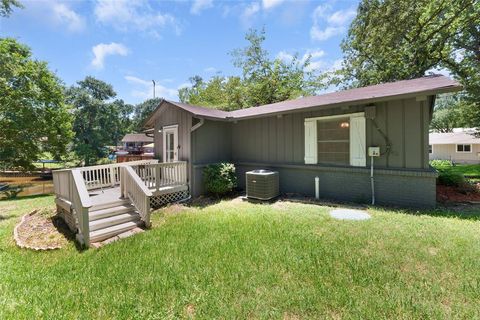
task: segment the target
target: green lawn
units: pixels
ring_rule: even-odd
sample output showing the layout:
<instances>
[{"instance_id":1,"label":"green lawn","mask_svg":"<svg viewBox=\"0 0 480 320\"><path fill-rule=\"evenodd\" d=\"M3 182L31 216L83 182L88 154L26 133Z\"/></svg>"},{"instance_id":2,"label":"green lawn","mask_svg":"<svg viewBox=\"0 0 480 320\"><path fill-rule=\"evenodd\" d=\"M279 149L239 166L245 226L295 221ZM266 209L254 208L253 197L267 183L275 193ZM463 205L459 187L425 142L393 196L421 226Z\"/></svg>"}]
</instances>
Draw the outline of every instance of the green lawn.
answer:
<instances>
[{"instance_id":1,"label":"green lawn","mask_svg":"<svg viewBox=\"0 0 480 320\"><path fill-rule=\"evenodd\" d=\"M153 215L153 230L95 250L78 252L73 244L62 250L53 252L33 252L16 248L12 239L12 231L21 214L38 207L52 206L53 197L47 196L11 201L0 201L0 319L73 319L120 319L143 318L167 319L195 317L199 319L236 319L367 318L371 319L452 318L474 319L480 317L480 214L445 217L441 211L414 214L400 211L370 210L372 220L352 222L332 220L328 214L328 208L315 205L288 203L265 205L226 201L203 208L190 208L183 211L165 209Z\"/></svg>"}]
</instances>

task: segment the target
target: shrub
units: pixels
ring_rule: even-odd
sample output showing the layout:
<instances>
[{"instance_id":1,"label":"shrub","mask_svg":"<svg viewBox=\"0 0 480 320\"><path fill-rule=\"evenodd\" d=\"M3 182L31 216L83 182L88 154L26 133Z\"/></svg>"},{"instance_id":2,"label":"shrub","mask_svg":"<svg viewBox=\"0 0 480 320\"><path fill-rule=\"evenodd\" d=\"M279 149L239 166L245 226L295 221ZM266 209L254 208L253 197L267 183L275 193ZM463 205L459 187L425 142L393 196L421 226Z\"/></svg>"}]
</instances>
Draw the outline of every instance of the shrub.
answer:
<instances>
[{"instance_id":1,"label":"shrub","mask_svg":"<svg viewBox=\"0 0 480 320\"><path fill-rule=\"evenodd\" d=\"M466 180L464 176L460 173L448 171L441 171L440 169L438 178L439 184L447 186L462 186L466 184Z\"/></svg>"},{"instance_id":2,"label":"shrub","mask_svg":"<svg viewBox=\"0 0 480 320\"><path fill-rule=\"evenodd\" d=\"M448 160L431 160L430 163L431 166L436 167L449 167L453 166L453 165L452 161Z\"/></svg>"},{"instance_id":3,"label":"shrub","mask_svg":"<svg viewBox=\"0 0 480 320\"><path fill-rule=\"evenodd\" d=\"M230 163L220 163L216 164L212 164L205 167L203 171L203 178L205 187L207 192L217 195L223 195L227 193L232 191L237 185L237 181L235 171L235 166Z\"/></svg>"}]
</instances>

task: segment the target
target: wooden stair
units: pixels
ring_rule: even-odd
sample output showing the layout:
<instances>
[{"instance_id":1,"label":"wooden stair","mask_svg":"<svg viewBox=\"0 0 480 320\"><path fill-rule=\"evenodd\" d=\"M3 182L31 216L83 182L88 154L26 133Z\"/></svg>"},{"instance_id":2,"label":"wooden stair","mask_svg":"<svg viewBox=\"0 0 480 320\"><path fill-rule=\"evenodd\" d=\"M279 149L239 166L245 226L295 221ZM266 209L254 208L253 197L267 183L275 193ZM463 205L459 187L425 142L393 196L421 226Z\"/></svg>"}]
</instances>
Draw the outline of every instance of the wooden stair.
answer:
<instances>
[{"instance_id":1,"label":"wooden stair","mask_svg":"<svg viewBox=\"0 0 480 320\"><path fill-rule=\"evenodd\" d=\"M129 200L124 200L120 199L114 201L97 205L92 207L89 214L90 243L100 242L116 236L127 231L143 226L143 221L141 221L140 216L133 205L131 204Z\"/></svg>"}]
</instances>

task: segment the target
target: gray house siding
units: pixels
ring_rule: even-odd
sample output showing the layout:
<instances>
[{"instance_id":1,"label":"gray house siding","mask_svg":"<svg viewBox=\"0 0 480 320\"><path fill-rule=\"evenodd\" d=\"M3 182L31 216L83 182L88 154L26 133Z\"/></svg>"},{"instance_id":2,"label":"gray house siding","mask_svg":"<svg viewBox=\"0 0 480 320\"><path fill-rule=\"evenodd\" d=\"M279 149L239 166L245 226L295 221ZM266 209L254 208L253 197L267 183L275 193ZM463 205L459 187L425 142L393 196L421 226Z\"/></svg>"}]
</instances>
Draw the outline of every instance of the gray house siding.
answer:
<instances>
[{"instance_id":1,"label":"gray house siding","mask_svg":"<svg viewBox=\"0 0 480 320\"><path fill-rule=\"evenodd\" d=\"M163 161L163 133L159 132L163 127L173 125L178 125L178 159L182 161L190 161L190 132L192 125L192 117L190 113L170 105L164 105L160 115L155 123L154 140L154 149L155 157L162 161Z\"/></svg>"},{"instance_id":2,"label":"gray house siding","mask_svg":"<svg viewBox=\"0 0 480 320\"><path fill-rule=\"evenodd\" d=\"M243 190L245 182L245 172L252 169L268 168L280 171L280 188L282 193L298 193L313 197L315 192L314 179L317 175L320 179L320 197L325 198L359 202L369 202L371 198L369 168L371 159L367 158L367 168L304 165L304 118L317 117L360 112L364 111L365 106L347 106L328 110L292 113L284 115L238 121L232 124L232 162L236 164L239 186ZM375 182L377 203L416 207L434 207L436 202L436 173L429 168L428 159L428 128L431 112L432 98L422 101L413 98L376 103L376 112L375 121L381 131L385 133L391 145L391 149L388 155L375 159ZM380 146L383 153L386 148L385 140L375 127L372 121L367 119L366 126L366 146Z\"/></svg>"},{"instance_id":3,"label":"gray house siding","mask_svg":"<svg viewBox=\"0 0 480 320\"><path fill-rule=\"evenodd\" d=\"M231 161L231 123L219 121L205 120L203 125L196 130L192 132L192 184L191 193L193 196L197 196L203 193L203 186L202 171L206 164L215 163L226 161Z\"/></svg>"},{"instance_id":4,"label":"gray house siding","mask_svg":"<svg viewBox=\"0 0 480 320\"><path fill-rule=\"evenodd\" d=\"M232 162L259 162L293 164L304 164L304 119L308 118L359 112L364 111L365 106L350 107L308 112L293 113L279 116L242 120L232 124ZM430 105L425 101L418 101L414 99L399 100L375 104L376 108L376 115L375 120L379 128L386 134L390 141L391 149L389 154L376 159L376 166L384 168L407 169L428 169L428 121ZM366 127L366 146L379 146L385 151L386 144L384 138L374 127L372 121L367 120ZM367 164L371 161L367 158Z\"/></svg>"},{"instance_id":5,"label":"gray house siding","mask_svg":"<svg viewBox=\"0 0 480 320\"><path fill-rule=\"evenodd\" d=\"M161 160L162 135L157 132L164 125L179 124L179 159L189 161L190 192L194 197L203 193L202 171L206 164L227 161L235 163L240 189L245 187L245 172L252 169L269 168L280 171L280 188L282 193L296 193L314 197L314 179L317 175L320 179L320 194L321 198L360 202L369 202L371 198L369 170L370 161L367 157L367 168L317 165L304 165L304 119L308 118L361 112L365 110L365 105L351 106L346 105L329 109L300 112L228 122L205 119L203 125L191 133L192 117L188 112L168 105L155 123L155 153ZM428 166L428 127L431 115L432 97L419 102L414 98L375 103L376 109L375 123L387 136L391 146L389 154L375 159L375 183L377 203L384 204L417 207L434 207L436 200L436 174ZM383 152L386 147L385 140L375 127L372 121L367 119L366 126L366 146L380 146Z\"/></svg>"}]
</instances>

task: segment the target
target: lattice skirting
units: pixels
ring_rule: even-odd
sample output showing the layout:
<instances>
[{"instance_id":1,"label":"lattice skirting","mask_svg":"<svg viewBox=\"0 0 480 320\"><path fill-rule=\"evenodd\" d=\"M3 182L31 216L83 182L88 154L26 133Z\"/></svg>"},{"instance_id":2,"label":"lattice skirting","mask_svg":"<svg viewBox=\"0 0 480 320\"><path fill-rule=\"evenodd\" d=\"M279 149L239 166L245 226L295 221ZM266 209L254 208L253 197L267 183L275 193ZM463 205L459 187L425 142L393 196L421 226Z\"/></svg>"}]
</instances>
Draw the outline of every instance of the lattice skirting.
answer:
<instances>
[{"instance_id":1,"label":"lattice skirting","mask_svg":"<svg viewBox=\"0 0 480 320\"><path fill-rule=\"evenodd\" d=\"M177 192L160 195L150 197L150 204L151 208L155 209L165 205L169 203L173 203L187 198L189 195L189 191L187 190L182 190L184 191L179 191Z\"/></svg>"}]
</instances>

